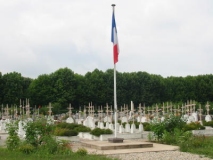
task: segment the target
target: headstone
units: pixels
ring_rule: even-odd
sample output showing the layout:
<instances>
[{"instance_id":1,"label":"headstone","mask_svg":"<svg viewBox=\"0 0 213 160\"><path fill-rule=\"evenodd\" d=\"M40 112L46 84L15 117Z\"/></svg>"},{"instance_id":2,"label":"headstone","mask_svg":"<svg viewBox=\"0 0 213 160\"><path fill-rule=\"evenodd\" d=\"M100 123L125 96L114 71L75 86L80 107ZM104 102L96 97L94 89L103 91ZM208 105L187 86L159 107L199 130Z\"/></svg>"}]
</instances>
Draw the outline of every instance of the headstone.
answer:
<instances>
[{"instance_id":1,"label":"headstone","mask_svg":"<svg viewBox=\"0 0 213 160\"><path fill-rule=\"evenodd\" d=\"M125 125L125 132L130 133L131 129L130 131L130 125L131 124L127 123Z\"/></svg>"},{"instance_id":2,"label":"headstone","mask_svg":"<svg viewBox=\"0 0 213 160\"><path fill-rule=\"evenodd\" d=\"M143 125L141 122L139 125L139 131L141 134L144 130Z\"/></svg>"},{"instance_id":3,"label":"headstone","mask_svg":"<svg viewBox=\"0 0 213 160\"><path fill-rule=\"evenodd\" d=\"M18 133L19 137L24 138L26 133L24 130L24 128L26 124L26 122L21 120L21 121L18 122Z\"/></svg>"},{"instance_id":4,"label":"headstone","mask_svg":"<svg viewBox=\"0 0 213 160\"><path fill-rule=\"evenodd\" d=\"M113 123L110 123L109 125L109 129L113 131L114 130L114 126Z\"/></svg>"},{"instance_id":5,"label":"headstone","mask_svg":"<svg viewBox=\"0 0 213 160\"><path fill-rule=\"evenodd\" d=\"M109 129L109 122L107 121L106 123L106 127L104 128Z\"/></svg>"},{"instance_id":6,"label":"headstone","mask_svg":"<svg viewBox=\"0 0 213 160\"><path fill-rule=\"evenodd\" d=\"M119 133L123 133L124 132L124 128L122 124L119 126Z\"/></svg>"},{"instance_id":7,"label":"headstone","mask_svg":"<svg viewBox=\"0 0 213 160\"><path fill-rule=\"evenodd\" d=\"M143 116L141 119L141 121L142 123L147 122L148 122L147 119L147 117Z\"/></svg>"},{"instance_id":8,"label":"headstone","mask_svg":"<svg viewBox=\"0 0 213 160\"><path fill-rule=\"evenodd\" d=\"M206 123L207 122L212 121L212 117L210 115L206 115L205 118Z\"/></svg>"},{"instance_id":9,"label":"headstone","mask_svg":"<svg viewBox=\"0 0 213 160\"><path fill-rule=\"evenodd\" d=\"M194 117L194 121L198 121L198 116L197 112L193 112L192 115Z\"/></svg>"},{"instance_id":10,"label":"headstone","mask_svg":"<svg viewBox=\"0 0 213 160\"><path fill-rule=\"evenodd\" d=\"M74 123L74 119L72 117L68 117L66 120L66 123Z\"/></svg>"},{"instance_id":11,"label":"headstone","mask_svg":"<svg viewBox=\"0 0 213 160\"><path fill-rule=\"evenodd\" d=\"M110 116L106 116L104 119L104 122L108 122L111 123L112 121L111 117Z\"/></svg>"},{"instance_id":12,"label":"headstone","mask_svg":"<svg viewBox=\"0 0 213 160\"><path fill-rule=\"evenodd\" d=\"M87 123L86 126L91 128L94 129L95 127L94 117L88 116L86 119Z\"/></svg>"},{"instance_id":13,"label":"headstone","mask_svg":"<svg viewBox=\"0 0 213 160\"><path fill-rule=\"evenodd\" d=\"M132 130L129 132L134 133L135 133L136 127L134 123L132 123L131 126L130 130Z\"/></svg>"},{"instance_id":14,"label":"headstone","mask_svg":"<svg viewBox=\"0 0 213 160\"><path fill-rule=\"evenodd\" d=\"M100 129L104 129L104 124L101 120L100 125Z\"/></svg>"},{"instance_id":15,"label":"headstone","mask_svg":"<svg viewBox=\"0 0 213 160\"><path fill-rule=\"evenodd\" d=\"M128 121L127 117L122 117L121 119L121 123L127 123Z\"/></svg>"}]
</instances>

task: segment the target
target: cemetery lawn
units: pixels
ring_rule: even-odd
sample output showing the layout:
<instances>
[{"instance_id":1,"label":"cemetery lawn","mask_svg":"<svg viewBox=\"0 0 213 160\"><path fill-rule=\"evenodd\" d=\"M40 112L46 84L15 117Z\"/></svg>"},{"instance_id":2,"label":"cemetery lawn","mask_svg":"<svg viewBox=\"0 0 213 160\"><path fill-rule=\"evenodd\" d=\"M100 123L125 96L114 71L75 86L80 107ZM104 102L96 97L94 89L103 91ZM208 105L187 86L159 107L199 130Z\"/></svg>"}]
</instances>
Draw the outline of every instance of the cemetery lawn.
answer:
<instances>
[{"instance_id":1,"label":"cemetery lawn","mask_svg":"<svg viewBox=\"0 0 213 160\"><path fill-rule=\"evenodd\" d=\"M69 154L71 155L52 154L47 155L43 154L39 153L41 154L32 153L34 154L25 154L21 152L17 151L9 151L8 149L0 147L0 154L1 160L39 160L56 160L60 159L67 160L73 159L71 160L79 160L83 159L90 160L117 160L115 159L109 158L104 156L96 155L86 154L88 155L81 155L74 153Z\"/></svg>"},{"instance_id":2,"label":"cemetery lawn","mask_svg":"<svg viewBox=\"0 0 213 160\"><path fill-rule=\"evenodd\" d=\"M213 137L197 136L198 137L194 137L192 141L189 140L185 142L185 145L180 145L180 150L184 152L188 152L196 154L203 155L208 157L213 158Z\"/></svg>"}]
</instances>

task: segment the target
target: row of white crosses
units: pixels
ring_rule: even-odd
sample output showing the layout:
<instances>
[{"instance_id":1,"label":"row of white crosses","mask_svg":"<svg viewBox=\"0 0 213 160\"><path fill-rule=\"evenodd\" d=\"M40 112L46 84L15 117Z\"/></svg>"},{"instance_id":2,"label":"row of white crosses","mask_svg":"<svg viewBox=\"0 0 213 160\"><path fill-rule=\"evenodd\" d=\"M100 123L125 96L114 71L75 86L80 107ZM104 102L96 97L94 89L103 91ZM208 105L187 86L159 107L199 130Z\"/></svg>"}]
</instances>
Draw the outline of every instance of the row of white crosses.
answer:
<instances>
[{"instance_id":1,"label":"row of white crosses","mask_svg":"<svg viewBox=\"0 0 213 160\"><path fill-rule=\"evenodd\" d=\"M30 113L30 106L29 99L26 99L25 104L23 100L23 103L20 98L20 107L19 105L20 109L20 115L22 115L23 117L25 110L26 107L26 114L29 119Z\"/></svg>"},{"instance_id":2,"label":"row of white crosses","mask_svg":"<svg viewBox=\"0 0 213 160\"><path fill-rule=\"evenodd\" d=\"M68 111L69 118L70 117L72 117L72 111L73 107L72 109L71 104L70 102L68 109L67 107Z\"/></svg>"},{"instance_id":3,"label":"row of white crosses","mask_svg":"<svg viewBox=\"0 0 213 160\"><path fill-rule=\"evenodd\" d=\"M10 107L10 110L8 105L8 103L4 109L4 107L2 103L1 113L1 117L5 119L9 119L10 117L14 117L16 120L18 117L18 111L17 106ZM23 109L26 108L26 114L28 118L30 115L30 108L29 99L26 99L26 106L24 106L24 100L23 102L23 106L21 103L21 99L20 102L20 115L24 115L25 110ZM14 114L12 115L10 115L9 109L11 112L12 113Z\"/></svg>"},{"instance_id":4,"label":"row of white crosses","mask_svg":"<svg viewBox=\"0 0 213 160\"><path fill-rule=\"evenodd\" d=\"M52 110L53 106L52 108L51 104L50 102L47 108L48 108L48 116L51 116L52 114Z\"/></svg>"}]
</instances>

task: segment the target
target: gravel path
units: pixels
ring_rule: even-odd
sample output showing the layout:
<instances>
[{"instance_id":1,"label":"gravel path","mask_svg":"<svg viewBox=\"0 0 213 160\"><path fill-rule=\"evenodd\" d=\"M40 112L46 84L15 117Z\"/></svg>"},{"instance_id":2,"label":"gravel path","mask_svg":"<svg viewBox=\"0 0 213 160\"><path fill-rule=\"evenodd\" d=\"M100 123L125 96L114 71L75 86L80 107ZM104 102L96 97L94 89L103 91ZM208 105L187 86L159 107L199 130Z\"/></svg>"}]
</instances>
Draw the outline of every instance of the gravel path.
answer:
<instances>
[{"instance_id":1,"label":"gravel path","mask_svg":"<svg viewBox=\"0 0 213 160\"><path fill-rule=\"evenodd\" d=\"M119 158L121 160L212 160L212 159L204 157L204 156L197 155L184 152L176 151L165 151L163 152L146 152L140 153L122 154L112 155L108 155L108 157L115 158Z\"/></svg>"}]
</instances>

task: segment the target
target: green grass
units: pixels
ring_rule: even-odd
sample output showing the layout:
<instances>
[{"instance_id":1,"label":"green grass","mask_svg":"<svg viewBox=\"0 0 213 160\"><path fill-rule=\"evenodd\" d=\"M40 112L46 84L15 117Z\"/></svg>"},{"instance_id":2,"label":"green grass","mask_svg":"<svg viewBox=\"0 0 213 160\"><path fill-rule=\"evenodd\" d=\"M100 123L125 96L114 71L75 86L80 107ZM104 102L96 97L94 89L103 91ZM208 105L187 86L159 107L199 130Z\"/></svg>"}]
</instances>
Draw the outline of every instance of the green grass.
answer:
<instances>
[{"instance_id":1,"label":"green grass","mask_svg":"<svg viewBox=\"0 0 213 160\"><path fill-rule=\"evenodd\" d=\"M204 155L208 157L213 158L213 137L197 136L195 136L191 138L187 141L186 141L181 145L180 146L180 150L184 152L188 152L197 154L202 155Z\"/></svg>"},{"instance_id":2,"label":"green grass","mask_svg":"<svg viewBox=\"0 0 213 160\"><path fill-rule=\"evenodd\" d=\"M30 154L25 154L21 152L15 151L10 151L5 148L0 148L0 154L1 160L39 160L56 160L60 159L67 160L78 160L82 159L89 160L112 160L112 158L104 157L106 156L97 155L93 155L89 154L82 156L76 153L72 153L69 155L62 155L58 154L48 155L36 153Z\"/></svg>"}]
</instances>

